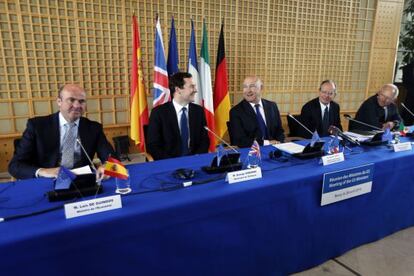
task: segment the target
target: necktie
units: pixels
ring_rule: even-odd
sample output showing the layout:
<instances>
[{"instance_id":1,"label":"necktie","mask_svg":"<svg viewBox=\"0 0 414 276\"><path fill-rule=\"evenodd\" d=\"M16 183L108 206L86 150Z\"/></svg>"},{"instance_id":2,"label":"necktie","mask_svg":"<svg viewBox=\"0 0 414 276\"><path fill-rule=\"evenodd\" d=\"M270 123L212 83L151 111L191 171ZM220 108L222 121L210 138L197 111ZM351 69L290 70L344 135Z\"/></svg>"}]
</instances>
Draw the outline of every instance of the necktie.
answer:
<instances>
[{"instance_id":1,"label":"necktie","mask_svg":"<svg viewBox=\"0 0 414 276\"><path fill-rule=\"evenodd\" d=\"M388 117L388 110L386 106L384 108L384 122L387 122L388 120L387 121Z\"/></svg>"},{"instance_id":2,"label":"necktie","mask_svg":"<svg viewBox=\"0 0 414 276\"><path fill-rule=\"evenodd\" d=\"M65 123L66 131L64 139L63 137L62 154L62 158L61 165L65 167L70 169L73 168L74 164L75 143L76 141L75 130L76 124L74 123L67 123L66 125Z\"/></svg>"},{"instance_id":3,"label":"necktie","mask_svg":"<svg viewBox=\"0 0 414 276\"><path fill-rule=\"evenodd\" d=\"M260 112L260 104L255 104L256 116L258 122L262 135L261 139L262 138L266 140L268 140L269 139L268 134L267 128L264 120Z\"/></svg>"},{"instance_id":4,"label":"necktie","mask_svg":"<svg viewBox=\"0 0 414 276\"><path fill-rule=\"evenodd\" d=\"M181 134L181 142L182 156L187 155L189 154L189 150L188 143L189 137L188 122L186 114L186 109L184 106L182 109L182 113L180 122Z\"/></svg>"},{"instance_id":5,"label":"necktie","mask_svg":"<svg viewBox=\"0 0 414 276\"><path fill-rule=\"evenodd\" d=\"M328 132L329 124L329 111L328 106L326 106L324 112L322 123L322 135L325 136L329 134Z\"/></svg>"}]
</instances>

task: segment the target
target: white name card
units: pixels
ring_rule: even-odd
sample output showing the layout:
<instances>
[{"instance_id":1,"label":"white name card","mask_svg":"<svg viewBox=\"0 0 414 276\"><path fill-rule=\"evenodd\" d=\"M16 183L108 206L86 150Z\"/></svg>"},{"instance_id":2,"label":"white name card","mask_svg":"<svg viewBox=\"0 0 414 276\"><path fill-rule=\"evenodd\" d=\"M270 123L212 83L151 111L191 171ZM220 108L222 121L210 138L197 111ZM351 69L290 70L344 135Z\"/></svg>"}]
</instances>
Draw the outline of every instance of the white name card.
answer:
<instances>
[{"instance_id":1,"label":"white name card","mask_svg":"<svg viewBox=\"0 0 414 276\"><path fill-rule=\"evenodd\" d=\"M121 195L116 195L112 196L98 198L72 203L66 204L64 205L65 211L65 215L66 219L68 219L83 216L102 212L117 209L122 207Z\"/></svg>"},{"instance_id":2,"label":"white name card","mask_svg":"<svg viewBox=\"0 0 414 276\"><path fill-rule=\"evenodd\" d=\"M322 161L324 166L329 165L336 163L343 162L344 160L344 156L343 152L339 152L339 153L328 155L322 157Z\"/></svg>"},{"instance_id":3,"label":"white name card","mask_svg":"<svg viewBox=\"0 0 414 276\"><path fill-rule=\"evenodd\" d=\"M405 142L401 143L393 144L393 146L394 152L398 152L412 150L412 147L411 142Z\"/></svg>"},{"instance_id":4,"label":"white name card","mask_svg":"<svg viewBox=\"0 0 414 276\"><path fill-rule=\"evenodd\" d=\"M262 174L260 166L255 168L247 169L233 172L229 172L226 177L226 181L228 181L230 185L231 184L245 181L255 179L262 178Z\"/></svg>"}]
</instances>

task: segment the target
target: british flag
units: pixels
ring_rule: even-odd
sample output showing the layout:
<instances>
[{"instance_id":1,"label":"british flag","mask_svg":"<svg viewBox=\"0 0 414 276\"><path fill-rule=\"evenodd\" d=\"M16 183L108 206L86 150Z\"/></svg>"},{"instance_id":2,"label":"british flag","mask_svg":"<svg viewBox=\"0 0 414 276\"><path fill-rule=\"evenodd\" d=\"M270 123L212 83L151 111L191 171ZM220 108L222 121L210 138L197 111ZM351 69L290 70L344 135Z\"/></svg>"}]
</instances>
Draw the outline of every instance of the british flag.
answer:
<instances>
[{"instance_id":1,"label":"british flag","mask_svg":"<svg viewBox=\"0 0 414 276\"><path fill-rule=\"evenodd\" d=\"M252 155L256 156L259 159L261 159L260 145L259 144L255 139L252 145L250 151L249 149L249 154Z\"/></svg>"},{"instance_id":2,"label":"british flag","mask_svg":"<svg viewBox=\"0 0 414 276\"><path fill-rule=\"evenodd\" d=\"M168 86L168 76L166 64L165 54L163 42L160 21L157 15L156 25L155 44L154 70L153 93L153 107L155 107L169 101L170 97L170 92Z\"/></svg>"}]
</instances>

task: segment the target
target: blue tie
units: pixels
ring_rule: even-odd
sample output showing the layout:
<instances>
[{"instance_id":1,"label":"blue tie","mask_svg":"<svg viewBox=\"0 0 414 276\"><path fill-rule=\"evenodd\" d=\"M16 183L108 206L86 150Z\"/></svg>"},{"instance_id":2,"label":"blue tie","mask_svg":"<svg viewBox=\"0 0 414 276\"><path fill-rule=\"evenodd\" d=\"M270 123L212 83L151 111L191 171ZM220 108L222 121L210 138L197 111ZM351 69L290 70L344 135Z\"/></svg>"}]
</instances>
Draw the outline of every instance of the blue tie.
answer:
<instances>
[{"instance_id":1,"label":"blue tie","mask_svg":"<svg viewBox=\"0 0 414 276\"><path fill-rule=\"evenodd\" d=\"M329 111L328 106L326 106L324 112L323 118L322 121L322 136L326 136L329 135L329 130L328 132L329 126Z\"/></svg>"},{"instance_id":2,"label":"blue tie","mask_svg":"<svg viewBox=\"0 0 414 276\"><path fill-rule=\"evenodd\" d=\"M262 116L260 112L260 104L255 104L256 113L256 117L262 134L262 137L259 137L267 140L268 140L268 134L266 125Z\"/></svg>"},{"instance_id":3,"label":"blue tie","mask_svg":"<svg viewBox=\"0 0 414 276\"><path fill-rule=\"evenodd\" d=\"M182 109L182 113L180 122L181 134L181 147L182 151L181 151L183 156L189 154L188 139L189 139L188 122L186 114L186 107L183 107Z\"/></svg>"}]
</instances>

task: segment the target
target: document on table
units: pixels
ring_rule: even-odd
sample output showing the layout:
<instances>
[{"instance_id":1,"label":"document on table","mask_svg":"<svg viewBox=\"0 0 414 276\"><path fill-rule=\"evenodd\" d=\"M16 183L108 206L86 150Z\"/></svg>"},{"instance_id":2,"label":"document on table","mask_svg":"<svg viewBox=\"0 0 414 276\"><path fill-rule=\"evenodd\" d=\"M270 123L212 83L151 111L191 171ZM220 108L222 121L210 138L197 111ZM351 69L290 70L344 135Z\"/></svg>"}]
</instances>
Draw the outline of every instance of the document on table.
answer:
<instances>
[{"instance_id":1,"label":"document on table","mask_svg":"<svg viewBox=\"0 0 414 276\"><path fill-rule=\"evenodd\" d=\"M362 142L372 139L372 137L375 135L364 135L352 132L346 131L348 132L344 132L345 135L347 135L355 140L359 141L357 142Z\"/></svg>"},{"instance_id":2,"label":"document on table","mask_svg":"<svg viewBox=\"0 0 414 276\"><path fill-rule=\"evenodd\" d=\"M89 174L93 173L89 165L85 165L87 166L76 168L71 170L74 174L79 175Z\"/></svg>"},{"instance_id":3,"label":"document on table","mask_svg":"<svg viewBox=\"0 0 414 276\"><path fill-rule=\"evenodd\" d=\"M289 143L284 143L272 145L275 147L280 150L290 154L301 153L302 153L305 147L302 145L297 144L292 142L287 142Z\"/></svg>"}]
</instances>

